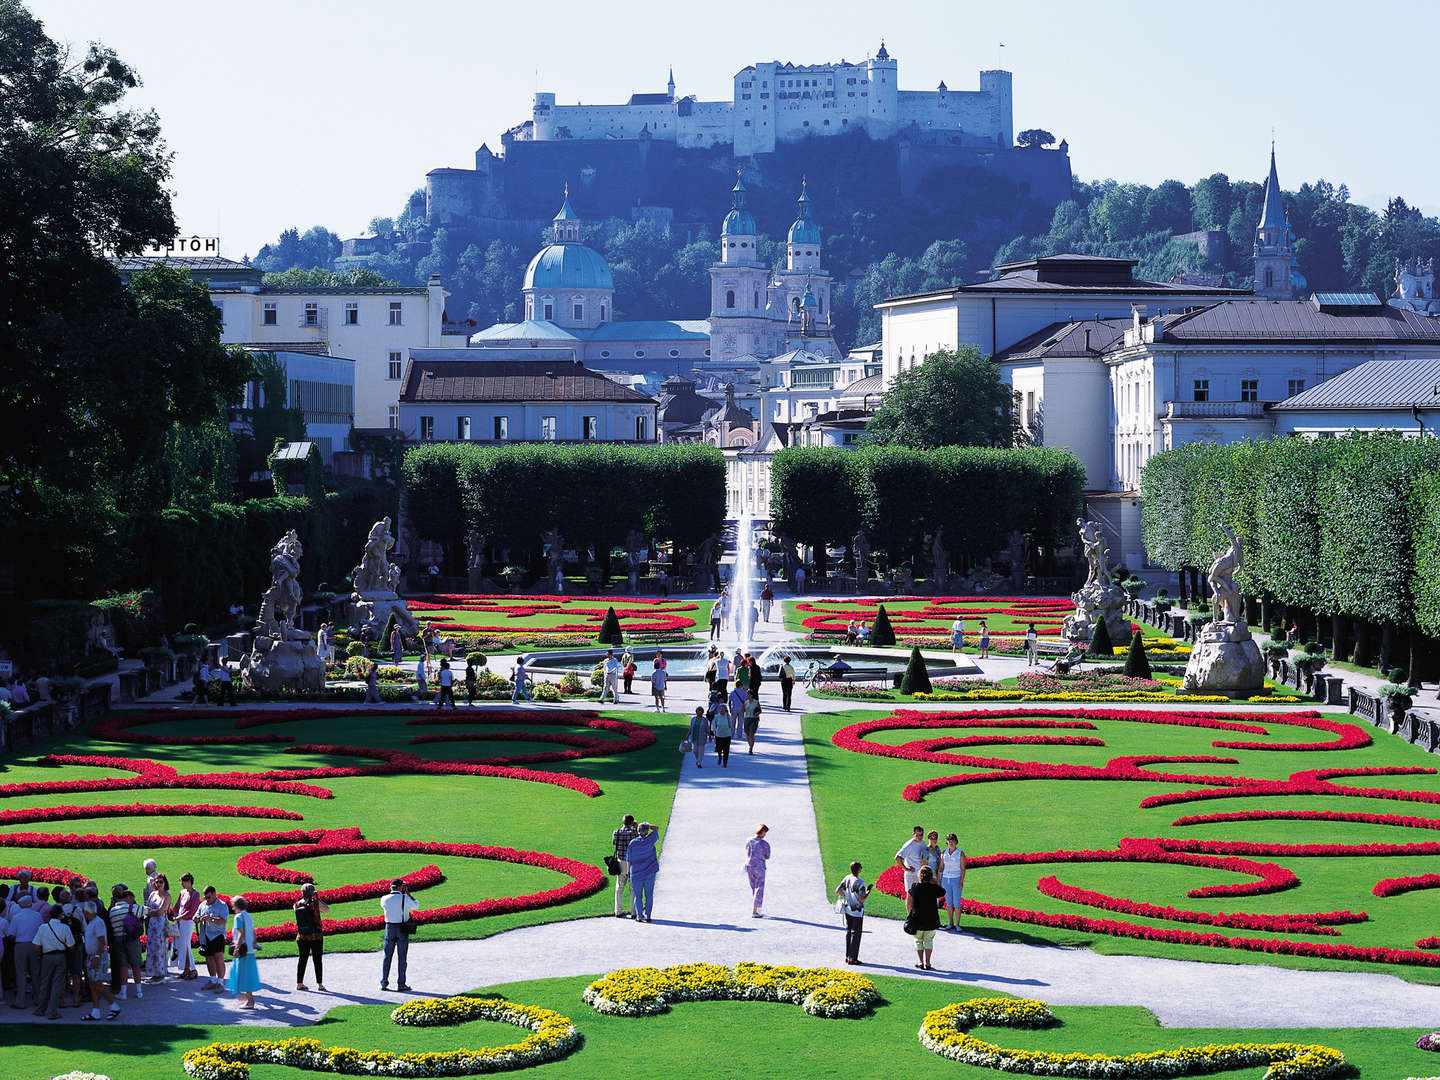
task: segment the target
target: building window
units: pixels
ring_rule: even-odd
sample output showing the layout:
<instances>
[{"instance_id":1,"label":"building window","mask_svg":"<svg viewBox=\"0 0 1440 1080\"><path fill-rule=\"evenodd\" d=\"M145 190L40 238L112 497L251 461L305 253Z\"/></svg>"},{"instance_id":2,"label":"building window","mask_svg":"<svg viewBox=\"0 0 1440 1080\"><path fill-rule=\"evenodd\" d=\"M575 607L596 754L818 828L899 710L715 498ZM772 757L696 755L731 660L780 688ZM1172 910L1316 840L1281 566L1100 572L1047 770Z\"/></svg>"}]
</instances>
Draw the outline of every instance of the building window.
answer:
<instances>
[{"instance_id":1,"label":"building window","mask_svg":"<svg viewBox=\"0 0 1440 1080\"><path fill-rule=\"evenodd\" d=\"M387 407L387 411L388 425L389 429L394 430L398 428L398 405L392 404Z\"/></svg>"},{"instance_id":2,"label":"building window","mask_svg":"<svg viewBox=\"0 0 1440 1080\"><path fill-rule=\"evenodd\" d=\"M548 441L555 441L557 438L557 417L553 416L543 416L541 419L541 439Z\"/></svg>"},{"instance_id":3,"label":"building window","mask_svg":"<svg viewBox=\"0 0 1440 1080\"><path fill-rule=\"evenodd\" d=\"M726 307L732 310L735 306L735 292L732 290L726 290Z\"/></svg>"},{"instance_id":4,"label":"building window","mask_svg":"<svg viewBox=\"0 0 1440 1080\"><path fill-rule=\"evenodd\" d=\"M1306 383L1304 379L1292 379L1287 382L1288 397L1292 397L1304 391L1306 387Z\"/></svg>"},{"instance_id":5,"label":"building window","mask_svg":"<svg viewBox=\"0 0 1440 1080\"><path fill-rule=\"evenodd\" d=\"M669 350L669 356L672 358L678 358L680 354L678 349L673 349L673 348Z\"/></svg>"},{"instance_id":6,"label":"building window","mask_svg":"<svg viewBox=\"0 0 1440 1080\"><path fill-rule=\"evenodd\" d=\"M402 353L397 351L390 351L388 358L388 378L391 380L398 380L402 378L403 370L403 366Z\"/></svg>"},{"instance_id":7,"label":"building window","mask_svg":"<svg viewBox=\"0 0 1440 1080\"><path fill-rule=\"evenodd\" d=\"M583 304L575 303L573 306L573 313L572 318L576 321L583 321Z\"/></svg>"},{"instance_id":8,"label":"building window","mask_svg":"<svg viewBox=\"0 0 1440 1080\"><path fill-rule=\"evenodd\" d=\"M344 308L344 325L358 325L358 304L354 302L346 302Z\"/></svg>"},{"instance_id":9,"label":"building window","mask_svg":"<svg viewBox=\"0 0 1440 1080\"><path fill-rule=\"evenodd\" d=\"M423 441L433 441L434 437L434 416L421 416L419 419L419 438Z\"/></svg>"},{"instance_id":10,"label":"building window","mask_svg":"<svg viewBox=\"0 0 1440 1080\"><path fill-rule=\"evenodd\" d=\"M606 306L603 302L600 306L600 321L603 322L606 320Z\"/></svg>"},{"instance_id":11,"label":"building window","mask_svg":"<svg viewBox=\"0 0 1440 1080\"><path fill-rule=\"evenodd\" d=\"M646 351L642 348L636 348L635 351L635 358L644 358L646 355Z\"/></svg>"},{"instance_id":12,"label":"building window","mask_svg":"<svg viewBox=\"0 0 1440 1080\"><path fill-rule=\"evenodd\" d=\"M273 302L265 302L262 308L262 325L277 326L277 305Z\"/></svg>"},{"instance_id":13,"label":"building window","mask_svg":"<svg viewBox=\"0 0 1440 1080\"><path fill-rule=\"evenodd\" d=\"M391 301L388 306L388 325L395 326L403 325L402 315L403 309L402 302L396 301Z\"/></svg>"},{"instance_id":14,"label":"building window","mask_svg":"<svg viewBox=\"0 0 1440 1080\"><path fill-rule=\"evenodd\" d=\"M792 297L792 310L794 313L798 313L800 309L800 301L799 297Z\"/></svg>"},{"instance_id":15,"label":"building window","mask_svg":"<svg viewBox=\"0 0 1440 1080\"><path fill-rule=\"evenodd\" d=\"M1258 379L1242 379L1241 382L1240 401L1244 402L1258 402Z\"/></svg>"},{"instance_id":16,"label":"building window","mask_svg":"<svg viewBox=\"0 0 1440 1080\"><path fill-rule=\"evenodd\" d=\"M1035 421L1035 391L1027 391L1025 397L1025 412L1026 420L1025 422L1027 429L1033 429Z\"/></svg>"},{"instance_id":17,"label":"building window","mask_svg":"<svg viewBox=\"0 0 1440 1080\"><path fill-rule=\"evenodd\" d=\"M753 307L757 309L760 307L758 289L753 292Z\"/></svg>"},{"instance_id":18,"label":"building window","mask_svg":"<svg viewBox=\"0 0 1440 1080\"><path fill-rule=\"evenodd\" d=\"M1196 402L1205 402L1209 400L1209 379L1196 379L1193 383L1193 400Z\"/></svg>"},{"instance_id":19,"label":"building window","mask_svg":"<svg viewBox=\"0 0 1440 1080\"><path fill-rule=\"evenodd\" d=\"M1273 287L1274 283L1274 273L1273 269L1267 267L1264 272L1264 283L1267 288Z\"/></svg>"},{"instance_id":20,"label":"building window","mask_svg":"<svg viewBox=\"0 0 1440 1080\"><path fill-rule=\"evenodd\" d=\"M544 320L549 321L553 320L553 304L550 302L545 302L543 309L543 314Z\"/></svg>"},{"instance_id":21,"label":"building window","mask_svg":"<svg viewBox=\"0 0 1440 1080\"><path fill-rule=\"evenodd\" d=\"M471 425L469 416L457 416L456 421L456 439L459 441L469 441L471 437Z\"/></svg>"},{"instance_id":22,"label":"building window","mask_svg":"<svg viewBox=\"0 0 1440 1080\"><path fill-rule=\"evenodd\" d=\"M304 306L303 321L303 325L307 327L314 327L319 325L319 317L318 304L314 302L306 302Z\"/></svg>"},{"instance_id":23,"label":"building window","mask_svg":"<svg viewBox=\"0 0 1440 1080\"><path fill-rule=\"evenodd\" d=\"M582 417L583 425L583 438L586 440L594 440L598 438L598 417L593 415L587 415Z\"/></svg>"},{"instance_id":24,"label":"building window","mask_svg":"<svg viewBox=\"0 0 1440 1080\"><path fill-rule=\"evenodd\" d=\"M637 442L643 442L648 441L648 429L647 418L643 416L636 417L635 432L635 437Z\"/></svg>"},{"instance_id":25,"label":"building window","mask_svg":"<svg viewBox=\"0 0 1440 1080\"><path fill-rule=\"evenodd\" d=\"M497 441L503 441L508 440L508 416L495 416L493 419L493 438Z\"/></svg>"},{"instance_id":26,"label":"building window","mask_svg":"<svg viewBox=\"0 0 1440 1080\"><path fill-rule=\"evenodd\" d=\"M526 300L526 319L533 319L534 315L534 305L533 298Z\"/></svg>"}]
</instances>

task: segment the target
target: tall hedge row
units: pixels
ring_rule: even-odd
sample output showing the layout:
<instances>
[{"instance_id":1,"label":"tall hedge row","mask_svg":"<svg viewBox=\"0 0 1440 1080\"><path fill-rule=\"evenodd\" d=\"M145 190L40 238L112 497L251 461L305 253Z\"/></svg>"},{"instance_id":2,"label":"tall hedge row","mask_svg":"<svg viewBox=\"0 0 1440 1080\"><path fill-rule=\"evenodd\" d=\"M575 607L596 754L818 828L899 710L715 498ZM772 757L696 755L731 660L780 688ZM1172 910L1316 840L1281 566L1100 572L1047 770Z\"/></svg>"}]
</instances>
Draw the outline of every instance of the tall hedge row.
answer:
<instances>
[{"instance_id":1,"label":"tall hedge row","mask_svg":"<svg viewBox=\"0 0 1440 1080\"><path fill-rule=\"evenodd\" d=\"M551 528L558 528L568 547L593 543L599 551L621 543L632 530L691 549L722 529L725 515L725 461L717 448L699 445L639 447L604 444L565 445L525 443L506 446L449 443L421 445L407 449L402 467L407 520L422 538L440 543L452 554L461 553L467 532L483 535L490 546L532 548Z\"/></svg>"},{"instance_id":2,"label":"tall hedge row","mask_svg":"<svg viewBox=\"0 0 1440 1080\"><path fill-rule=\"evenodd\" d=\"M896 565L918 553L929 559L926 536L943 527L943 544L955 560L966 555L982 557L1004 547L1012 530L1028 535L1034 543L1049 546L1067 543L1082 507L1084 468L1071 453L1050 448L1000 449L957 446L925 450L887 446L851 451L834 448L790 448L777 453L771 467L771 519L775 531L818 549L827 544L847 544L863 524L872 550L888 552Z\"/></svg>"}]
</instances>

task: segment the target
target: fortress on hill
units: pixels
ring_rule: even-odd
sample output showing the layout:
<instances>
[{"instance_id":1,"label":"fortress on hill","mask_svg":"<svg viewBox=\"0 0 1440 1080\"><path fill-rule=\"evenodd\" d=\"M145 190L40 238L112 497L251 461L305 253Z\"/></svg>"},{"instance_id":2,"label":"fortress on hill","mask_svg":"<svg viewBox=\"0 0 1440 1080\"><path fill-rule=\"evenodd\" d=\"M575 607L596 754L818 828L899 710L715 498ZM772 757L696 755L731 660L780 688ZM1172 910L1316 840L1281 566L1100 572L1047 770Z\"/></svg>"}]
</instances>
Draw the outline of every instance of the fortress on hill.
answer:
<instances>
[{"instance_id":1,"label":"fortress on hill","mask_svg":"<svg viewBox=\"0 0 1440 1080\"><path fill-rule=\"evenodd\" d=\"M862 61L799 65L777 61L755 62L736 72L729 100L701 101L692 95L677 97L673 69L664 93L635 93L623 104L559 104L553 92L535 93L531 118L504 132L500 154L483 145L476 153L474 169L436 168L426 177L426 214L432 225L458 221L499 226L524 220L529 228L550 217L555 192L568 181L596 216L654 219L664 224L698 215L697 208L676 206L676 179L697 157L727 172L737 158L755 161L787 144L850 135L893 144L898 193L911 195L924 177L950 164L986 168L1015 180L1022 193L1053 205L1070 196L1068 145L1052 150L1014 147L1011 72L1000 70L981 71L977 90L951 90L943 80L934 90L900 90L898 64L882 42L876 54Z\"/></svg>"}]
</instances>

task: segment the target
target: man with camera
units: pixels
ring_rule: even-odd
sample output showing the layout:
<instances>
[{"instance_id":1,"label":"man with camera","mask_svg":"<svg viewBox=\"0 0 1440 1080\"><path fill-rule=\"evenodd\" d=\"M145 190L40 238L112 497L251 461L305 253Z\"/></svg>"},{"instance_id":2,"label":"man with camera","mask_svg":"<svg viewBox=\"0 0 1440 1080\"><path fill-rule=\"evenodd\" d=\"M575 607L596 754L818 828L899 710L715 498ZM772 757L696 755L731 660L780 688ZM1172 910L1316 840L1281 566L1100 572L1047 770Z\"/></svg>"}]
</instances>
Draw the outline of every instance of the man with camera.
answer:
<instances>
[{"instance_id":1,"label":"man with camera","mask_svg":"<svg viewBox=\"0 0 1440 1080\"><path fill-rule=\"evenodd\" d=\"M414 914L418 909L418 901L411 895L407 882L398 878L391 881L391 892L380 900L385 923L382 971L380 990L388 990L392 958L398 951L398 975L397 990L404 992L412 989L406 982L409 939L415 928Z\"/></svg>"}]
</instances>

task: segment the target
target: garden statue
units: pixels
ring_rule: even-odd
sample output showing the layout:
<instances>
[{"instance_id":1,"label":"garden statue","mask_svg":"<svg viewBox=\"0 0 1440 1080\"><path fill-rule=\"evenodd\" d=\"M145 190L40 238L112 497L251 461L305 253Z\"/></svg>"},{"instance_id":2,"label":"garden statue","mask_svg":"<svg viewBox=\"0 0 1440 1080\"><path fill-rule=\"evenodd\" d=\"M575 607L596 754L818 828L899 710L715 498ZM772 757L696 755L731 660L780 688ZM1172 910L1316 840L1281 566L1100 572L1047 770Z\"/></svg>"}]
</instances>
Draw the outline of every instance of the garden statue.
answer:
<instances>
[{"instance_id":1,"label":"garden statue","mask_svg":"<svg viewBox=\"0 0 1440 1080\"><path fill-rule=\"evenodd\" d=\"M1182 689L1184 693L1224 694L1231 696L1246 696L1259 692L1264 687L1264 661L1244 619L1242 602L1233 575L1243 568L1243 550L1240 540L1227 526L1221 527L1230 544L1216 553L1207 576L1218 610L1218 618L1200 629L1186 668Z\"/></svg>"},{"instance_id":2,"label":"garden statue","mask_svg":"<svg viewBox=\"0 0 1440 1080\"><path fill-rule=\"evenodd\" d=\"M546 585L552 587L558 578L563 580L564 550L564 539L558 527L553 527L542 534L542 539L547 562L547 570Z\"/></svg>"},{"instance_id":3,"label":"garden statue","mask_svg":"<svg viewBox=\"0 0 1440 1080\"><path fill-rule=\"evenodd\" d=\"M855 563L855 569L857 587L869 579L870 550L863 525L862 525L852 539L851 548Z\"/></svg>"},{"instance_id":4,"label":"garden statue","mask_svg":"<svg viewBox=\"0 0 1440 1080\"><path fill-rule=\"evenodd\" d=\"M1081 589L1072 594L1076 612L1065 618L1062 632L1068 640L1090 642L1099 622L1105 622L1111 641L1122 644L1131 640L1131 624L1123 609L1127 597L1124 591L1113 582L1108 563L1108 546L1098 522L1082 520L1076 522L1081 544L1087 563L1087 578Z\"/></svg>"},{"instance_id":5,"label":"garden statue","mask_svg":"<svg viewBox=\"0 0 1440 1080\"><path fill-rule=\"evenodd\" d=\"M648 557L648 542L645 536L637 530L632 529L628 532L625 545L630 592L634 595L638 590L638 580L639 570Z\"/></svg>"},{"instance_id":6,"label":"garden statue","mask_svg":"<svg viewBox=\"0 0 1440 1080\"><path fill-rule=\"evenodd\" d=\"M251 652L241 658L240 671L243 684L255 690L272 693L283 689L321 691L324 687L324 666L318 655L311 635L294 625L304 595L299 582L300 564L303 550L296 531L290 529L271 550L270 565L271 582L262 599Z\"/></svg>"},{"instance_id":7,"label":"garden statue","mask_svg":"<svg viewBox=\"0 0 1440 1080\"><path fill-rule=\"evenodd\" d=\"M465 540L467 575L469 588L472 593L480 593L488 591L483 584L483 574L485 559L487 537L473 529L466 532ZM393 568L398 578L398 568Z\"/></svg>"},{"instance_id":8,"label":"garden statue","mask_svg":"<svg viewBox=\"0 0 1440 1080\"><path fill-rule=\"evenodd\" d=\"M1030 547L1029 538L1018 530L1012 530L1007 538L1012 587L1018 591L1024 583L1028 567Z\"/></svg>"},{"instance_id":9,"label":"garden statue","mask_svg":"<svg viewBox=\"0 0 1440 1080\"><path fill-rule=\"evenodd\" d=\"M351 600L354 611L353 621L359 626L369 626L377 636L382 633L392 612L403 635L418 635L419 629L405 602L397 593L402 571L388 560L389 551L396 546L391 530L391 519L386 517L371 527L365 541L361 560L352 573L353 589Z\"/></svg>"},{"instance_id":10,"label":"garden statue","mask_svg":"<svg viewBox=\"0 0 1440 1080\"><path fill-rule=\"evenodd\" d=\"M943 588L949 576L949 556L943 544L943 526L937 528L933 536L931 546L932 578L937 588Z\"/></svg>"}]
</instances>

